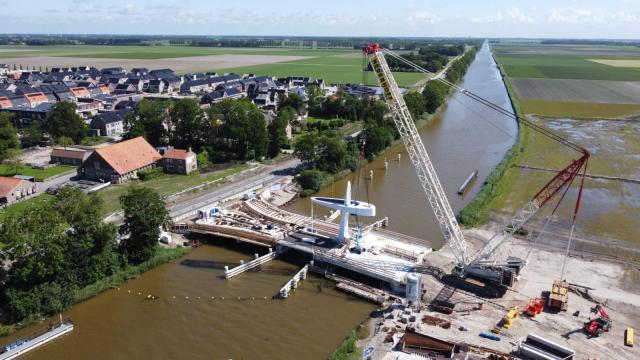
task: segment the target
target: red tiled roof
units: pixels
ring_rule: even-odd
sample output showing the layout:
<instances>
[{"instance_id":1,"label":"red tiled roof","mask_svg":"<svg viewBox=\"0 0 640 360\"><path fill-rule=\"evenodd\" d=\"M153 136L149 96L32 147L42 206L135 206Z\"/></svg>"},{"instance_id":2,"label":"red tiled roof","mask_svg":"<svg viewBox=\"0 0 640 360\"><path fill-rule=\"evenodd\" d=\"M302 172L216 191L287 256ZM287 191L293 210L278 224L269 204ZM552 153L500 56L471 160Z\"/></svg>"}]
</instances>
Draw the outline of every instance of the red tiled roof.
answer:
<instances>
[{"instance_id":1,"label":"red tiled roof","mask_svg":"<svg viewBox=\"0 0 640 360\"><path fill-rule=\"evenodd\" d=\"M48 102L49 99L47 97L43 92L37 92L35 93L29 93L24 95L29 102L29 103Z\"/></svg>"},{"instance_id":2,"label":"red tiled roof","mask_svg":"<svg viewBox=\"0 0 640 360\"><path fill-rule=\"evenodd\" d=\"M142 137L138 137L133 139L128 140L106 147L94 151L99 155L120 175L136 170L159 161L163 157Z\"/></svg>"},{"instance_id":3,"label":"red tiled roof","mask_svg":"<svg viewBox=\"0 0 640 360\"><path fill-rule=\"evenodd\" d=\"M23 180L17 179L18 178L4 177L0 177L0 196L4 197L10 194Z\"/></svg>"},{"instance_id":4,"label":"red tiled roof","mask_svg":"<svg viewBox=\"0 0 640 360\"><path fill-rule=\"evenodd\" d=\"M72 87L68 89L77 97L86 96L90 96L90 94L88 90L84 87Z\"/></svg>"},{"instance_id":5,"label":"red tiled roof","mask_svg":"<svg viewBox=\"0 0 640 360\"><path fill-rule=\"evenodd\" d=\"M10 107L12 106L12 102L6 97L0 97L0 107Z\"/></svg>"},{"instance_id":6,"label":"red tiled roof","mask_svg":"<svg viewBox=\"0 0 640 360\"><path fill-rule=\"evenodd\" d=\"M84 150L78 149L74 149L68 148L70 149L60 148L54 148L52 151L50 156L54 157L55 155L56 157L71 158L76 159L83 160L86 153L86 151Z\"/></svg>"},{"instance_id":7,"label":"red tiled roof","mask_svg":"<svg viewBox=\"0 0 640 360\"><path fill-rule=\"evenodd\" d=\"M164 158L176 159L180 159L185 160L192 154L187 150L179 149L175 149L173 148L171 149L167 149L164 153Z\"/></svg>"}]
</instances>

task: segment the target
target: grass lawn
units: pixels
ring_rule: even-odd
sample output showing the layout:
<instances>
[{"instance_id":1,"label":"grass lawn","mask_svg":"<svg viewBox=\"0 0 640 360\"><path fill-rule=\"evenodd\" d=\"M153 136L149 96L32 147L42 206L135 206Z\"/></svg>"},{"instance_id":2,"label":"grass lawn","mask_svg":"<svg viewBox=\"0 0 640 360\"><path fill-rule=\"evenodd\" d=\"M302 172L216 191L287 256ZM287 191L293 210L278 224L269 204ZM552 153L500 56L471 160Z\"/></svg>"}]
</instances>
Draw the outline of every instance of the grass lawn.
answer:
<instances>
[{"instance_id":1,"label":"grass lawn","mask_svg":"<svg viewBox=\"0 0 640 360\"><path fill-rule=\"evenodd\" d=\"M32 205L50 201L55 197L45 193L42 194L14 204L3 209L0 209L0 222L7 216L15 214L22 214ZM2 246L0 243L0 249Z\"/></svg>"},{"instance_id":2,"label":"grass lawn","mask_svg":"<svg viewBox=\"0 0 640 360\"><path fill-rule=\"evenodd\" d=\"M188 175L164 174L161 177L146 181L140 181L136 180L125 183L126 184L113 185L99 191L105 202L105 210L107 214L112 213L120 209L119 197L125 193L129 187L135 184L139 186L151 188L163 196L171 195L186 189L194 187L203 183L220 179L236 174L250 167L243 164L225 170L212 172L207 174L202 174L195 172Z\"/></svg>"},{"instance_id":3,"label":"grass lawn","mask_svg":"<svg viewBox=\"0 0 640 360\"><path fill-rule=\"evenodd\" d=\"M32 176L38 181L43 181L48 178L58 175L75 171L76 167L71 166L59 165L55 166L45 169L34 169L29 166L21 165L18 168L17 174L28 176ZM6 164L0 164L0 176L8 176L10 177L16 175L15 168L14 166Z\"/></svg>"},{"instance_id":4,"label":"grass lawn","mask_svg":"<svg viewBox=\"0 0 640 360\"><path fill-rule=\"evenodd\" d=\"M88 146L93 146L105 143L109 141L109 137L105 136L90 136L86 137L82 140L81 145Z\"/></svg>"},{"instance_id":5,"label":"grass lawn","mask_svg":"<svg viewBox=\"0 0 640 360\"><path fill-rule=\"evenodd\" d=\"M591 118L603 118L607 119L631 117L640 114L640 105L634 104L621 104L599 103L578 102L556 101L534 100L519 100L525 113L551 117Z\"/></svg>"}]
</instances>

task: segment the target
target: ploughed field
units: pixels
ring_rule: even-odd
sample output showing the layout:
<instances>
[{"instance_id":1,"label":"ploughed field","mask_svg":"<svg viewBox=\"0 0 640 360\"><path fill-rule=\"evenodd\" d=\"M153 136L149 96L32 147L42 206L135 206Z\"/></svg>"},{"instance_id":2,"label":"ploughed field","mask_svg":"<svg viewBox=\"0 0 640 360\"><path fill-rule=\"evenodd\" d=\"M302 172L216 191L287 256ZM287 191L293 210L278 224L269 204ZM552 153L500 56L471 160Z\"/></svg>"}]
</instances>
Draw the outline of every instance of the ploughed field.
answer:
<instances>
[{"instance_id":1,"label":"ploughed field","mask_svg":"<svg viewBox=\"0 0 640 360\"><path fill-rule=\"evenodd\" d=\"M98 67L122 67L126 68L143 67L151 69L170 68L179 73L212 71L244 73L253 73L257 75L284 76L306 76L323 78L327 83L359 83L363 81L362 70L362 60L360 51L348 49L305 49L283 48L224 48L177 46L78 46L0 46L0 62L29 68L62 67L88 65ZM396 73L396 78L400 86L409 87L423 78L421 73ZM370 74L368 83L375 84L375 77Z\"/></svg>"},{"instance_id":2,"label":"ploughed field","mask_svg":"<svg viewBox=\"0 0 640 360\"><path fill-rule=\"evenodd\" d=\"M545 45L533 44L499 44L493 46L495 56L503 71L509 78L525 112L545 116L566 116L582 118L625 118L640 114L640 48L632 46L591 46L569 45Z\"/></svg>"}]
</instances>

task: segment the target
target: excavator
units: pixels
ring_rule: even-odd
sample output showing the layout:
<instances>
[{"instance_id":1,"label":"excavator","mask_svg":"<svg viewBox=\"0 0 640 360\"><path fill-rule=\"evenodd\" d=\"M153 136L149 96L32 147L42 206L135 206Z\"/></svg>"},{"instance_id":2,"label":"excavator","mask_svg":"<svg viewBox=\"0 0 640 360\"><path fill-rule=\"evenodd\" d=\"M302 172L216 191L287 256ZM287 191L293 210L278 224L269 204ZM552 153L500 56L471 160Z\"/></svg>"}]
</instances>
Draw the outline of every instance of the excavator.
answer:
<instances>
[{"instance_id":1,"label":"excavator","mask_svg":"<svg viewBox=\"0 0 640 360\"><path fill-rule=\"evenodd\" d=\"M592 314L596 314L599 316L588 321L590 322L585 323L584 330L588 335L590 337L599 337L602 333L607 332L612 328L612 321L609 316L605 309L598 303L594 308L590 309Z\"/></svg>"},{"instance_id":2,"label":"excavator","mask_svg":"<svg viewBox=\"0 0 640 360\"><path fill-rule=\"evenodd\" d=\"M422 188L433 211L442 233L456 261L456 265L453 271L454 278L476 280L482 281L481 286L503 290L514 285L522 268L526 265L526 259L515 257L497 260L493 259L494 252L509 238L516 233L544 206L556 198L559 199L548 219L554 215L564 197L578 175L582 174L577 200L575 205L568 249L571 239L582 196L584 178L590 153L582 147L486 99L447 80L441 76L436 76L430 81L440 81L469 98L504 115L517 121L520 126L524 126L577 152L580 156L572 160L570 164L553 176L543 188L539 190L527 204L519 210L505 226L493 236L479 252L470 255L465 239L438 177L398 86L386 61L386 56L393 58L427 75L433 75L431 72L387 49L383 49L379 44L366 44L362 50L383 91L384 99L389 109L396 127L405 146L419 179ZM490 291L495 297L501 292Z\"/></svg>"}]
</instances>

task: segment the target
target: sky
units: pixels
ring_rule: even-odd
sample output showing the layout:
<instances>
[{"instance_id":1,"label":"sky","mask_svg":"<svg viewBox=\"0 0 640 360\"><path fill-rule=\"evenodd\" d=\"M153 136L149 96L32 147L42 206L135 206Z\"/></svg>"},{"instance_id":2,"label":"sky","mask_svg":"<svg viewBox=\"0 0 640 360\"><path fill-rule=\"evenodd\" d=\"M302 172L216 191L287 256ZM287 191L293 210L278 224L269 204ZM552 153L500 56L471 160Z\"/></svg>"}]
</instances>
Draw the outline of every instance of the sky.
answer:
<instances>
[{"instance_id":1,"label":"sky","mask_svg":"<svg viewBox=\"0 0 640 360\"><path fill-rule=\"evenodd\" d=\"M0 0L1 14L0 33L148 34L185 35L265 35L304 36L404 36L427 37L494 37L640 39L640 0L537 0L437 0L312 0L100 0Z\"/></svg>"}]
</instances>

